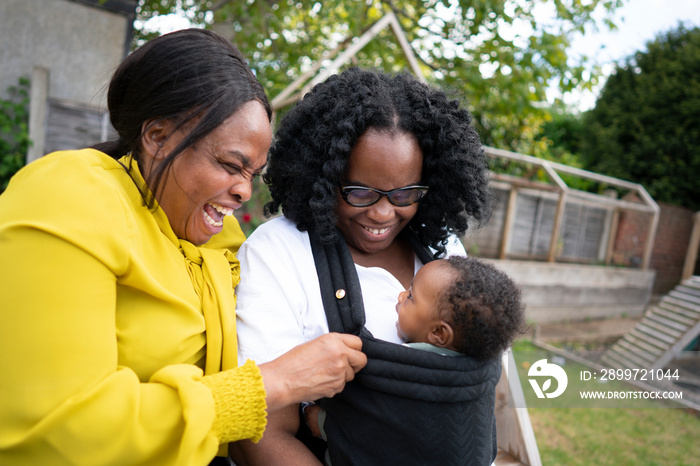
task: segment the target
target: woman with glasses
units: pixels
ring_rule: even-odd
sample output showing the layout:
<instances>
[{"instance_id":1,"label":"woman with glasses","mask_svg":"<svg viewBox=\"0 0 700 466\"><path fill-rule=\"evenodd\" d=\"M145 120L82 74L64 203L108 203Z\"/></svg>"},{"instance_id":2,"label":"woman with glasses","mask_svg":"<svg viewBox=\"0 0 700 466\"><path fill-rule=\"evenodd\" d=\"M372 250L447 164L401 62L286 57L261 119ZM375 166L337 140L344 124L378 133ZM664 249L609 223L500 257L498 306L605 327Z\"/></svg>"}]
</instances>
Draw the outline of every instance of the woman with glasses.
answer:
<instances>
[{"instance_id":1,"label":"woman with glasses","mask_svg":"<svg viewBox=\"0 0 700 466\"><path fill-rule=\"evenodd\" d=\"M238 309L239 361L266 362L302 343L329 331L310 242L310 233L323 244L332 244L341 238L349 250L359 278L366 317L365 327L375 338L401 344L396 331L396 296L409 287L415 274L422 264L403 233L410 232L437 257L466 254L458 237L466 232L469 221L482 222L488 217L487 163L469 112L456 100L404 73L393 76L354 67L314 87L282 120L272 146L264 179L270 189L272 201L266 205L266 214L284 213L262 225L246 241L238 252L243 280L237 289ZM314 464L315 458L294 436L299 425L298 413L292 408L269 415L269 428L259 445L240 444L248 463L272 464L279 453L284 464ZM339 289L335 296L340 299L346 291Z\"/></svg>"}]
</instances>

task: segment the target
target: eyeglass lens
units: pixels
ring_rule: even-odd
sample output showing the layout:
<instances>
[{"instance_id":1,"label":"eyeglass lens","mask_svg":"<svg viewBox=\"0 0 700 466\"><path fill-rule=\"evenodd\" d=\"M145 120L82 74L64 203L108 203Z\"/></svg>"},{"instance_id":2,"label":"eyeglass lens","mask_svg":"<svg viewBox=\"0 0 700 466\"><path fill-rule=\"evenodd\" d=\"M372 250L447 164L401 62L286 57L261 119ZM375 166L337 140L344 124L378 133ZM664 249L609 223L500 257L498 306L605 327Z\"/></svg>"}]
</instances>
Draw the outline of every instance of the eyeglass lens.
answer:
<instances>
[{"instance_id":1,"label":"eyeglass lens","mask_svg":"<svg viewBox=\"0 0 700 466\"><path fill-rule=\"evenodd\" d=\"M372 205L378 201L382 195L386 195L392 204L398 206L408 206L418 201L425 195L426 188L409 188L401 188L388 192L383 192L367 188L354 188L346 190L346 199L349 204L360 207Z\"/></svg>"}]
</instances>

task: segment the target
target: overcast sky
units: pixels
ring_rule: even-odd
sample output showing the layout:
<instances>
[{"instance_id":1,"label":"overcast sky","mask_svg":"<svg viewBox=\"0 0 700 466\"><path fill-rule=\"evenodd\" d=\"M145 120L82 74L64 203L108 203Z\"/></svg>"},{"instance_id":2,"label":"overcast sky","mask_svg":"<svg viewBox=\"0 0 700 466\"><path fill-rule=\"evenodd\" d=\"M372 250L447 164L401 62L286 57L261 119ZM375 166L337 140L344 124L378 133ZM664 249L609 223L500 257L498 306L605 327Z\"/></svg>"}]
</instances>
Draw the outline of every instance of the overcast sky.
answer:
<instances>
[{"instance_id":1,"label":"overcast sky","mask_svg":"<svg viewBox=\"0 0 700 466\"><path fill-rule=\"evenodd\" d=\"M618 30L611 32L603 30L597 33L589 33L575 41L573 50L588 53L600 52L599 58L603 61L612 61L624 58L645 47L646 42L654 39L658 33L667 31L676 27L680 21L684 21L688 26L700 26L700 0L627 0L622 8L618 9L615 18L615 22L618 26Z\"/></svg>"},{"instance_id":2,"label":"overcast sky","mask_svg":"<svg viewBox=\"0 0 700 466\"><path fill-rule=\"evenodd\" d=\"M614 21L618 26L617 30L610 32L601 27L599 33L590 32L574 41L572 45L572 53L579 53L594 57L601 64L609 64L606 68L608 73L616 61L622 60L638 51L646 49L646 43L655 39L658 34L675 28L681 20L689 27L700 26L700 0L626 0L625 4L617 11ZM595 94L572 97L571 103L583 110L591 108L595 103Z\"/></svg>"}]
</instances>

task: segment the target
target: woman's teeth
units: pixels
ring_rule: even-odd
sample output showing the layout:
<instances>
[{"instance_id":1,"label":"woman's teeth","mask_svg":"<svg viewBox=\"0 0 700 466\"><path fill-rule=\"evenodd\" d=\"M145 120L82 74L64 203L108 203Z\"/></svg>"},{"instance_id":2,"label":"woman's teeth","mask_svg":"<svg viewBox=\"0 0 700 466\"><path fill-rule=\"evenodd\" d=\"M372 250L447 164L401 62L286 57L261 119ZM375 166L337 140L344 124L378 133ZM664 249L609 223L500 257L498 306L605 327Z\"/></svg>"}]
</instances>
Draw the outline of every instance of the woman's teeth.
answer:
<instances>
[{"instance_id":1,"label":"woman's teeth","mask_svg":"<svg viewBox=\"0 0 700 466\"><path fill-rule=\"evenodd\" d=\"M219 227L223 226L223 220L221 221L217 221L213 219L205 212L204 213L204 220L210 225L215 227Z\"/></svg>"},{"instance_id":2,"label":"woman's teeth","mask_svg":"<svg viewBox=\"0 0 700 466\"><path fill-rule=\"evenodd\" d=\"M216 211L224 216L233 215L234 209L226 207L217 204L211 203L207 204ZM218 221L212 218L205 210L204 212L204 220L210 225L214 227L219 227L223 226L223 218Z\"/></svg>"},{"instance_id":3,"label":"woman's teeth","mask_svg":"<svg viewBox=\"0 0 700 466\"><path fill-rule=\"evenodd\" d=\"M385 233L389 231L389 228L375 229L374 229L366 227L363 228L375 235L380 235Z\"/></svg>"},{"instance_id":4,"label":"woman's teeth","mask_svg":"<svg viewBox=\"0 0 700 466\"><path fill-rule=\"evenodd\" d=\"M220 213L226 216L227 215L232 215L235 209L226 207L217 204L211 203L208 204Z\"/></svg>"}]
</instances>

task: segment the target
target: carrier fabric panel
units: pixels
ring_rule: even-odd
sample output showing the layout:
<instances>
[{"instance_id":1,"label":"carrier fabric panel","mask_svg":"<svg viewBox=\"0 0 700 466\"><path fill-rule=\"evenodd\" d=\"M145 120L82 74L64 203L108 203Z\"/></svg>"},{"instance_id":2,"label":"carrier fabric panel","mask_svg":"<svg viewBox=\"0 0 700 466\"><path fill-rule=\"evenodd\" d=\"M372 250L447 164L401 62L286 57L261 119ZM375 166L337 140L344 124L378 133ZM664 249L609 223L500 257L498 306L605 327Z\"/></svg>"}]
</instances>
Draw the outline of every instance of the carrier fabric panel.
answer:
<instances>
[{"instance_id":1,"label":"carrier fabric panel","mask_svg":"<svg viewBox=\"0 0 700 466\"><path fill-rule=\"evenodd\" d=\"M484 407L488 403L495 404L495 395L491 394L478 402L442 403L411 400L367 389L356 383L350 383L343 394L331 399L324 428L329 439L328 448L332 466L350 465L381 466L396 464L405 465L491 465L496 456L497 449L496 428L493 409Z\"/></svg>"},{"instance_id":2,"label":"carrier fabric panel","mask_svg":"<svg viewBox=\"0 0 700 466\"><path fill-rule=\"evenodd\" d=\"M332 399L321 401L327 412L324 428L328 438L328 451L333 466L352 465L382 465L391 464L414 465L438 464L445 465L490 465L495 458L497 450L495 416L495 387L501 373L500 360L478 361L468 357L449 357L363 337L363 349L369 356L368 366L359 373L354 381L348 384L343 392Z\"/></svg>"}]
</instances>

